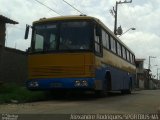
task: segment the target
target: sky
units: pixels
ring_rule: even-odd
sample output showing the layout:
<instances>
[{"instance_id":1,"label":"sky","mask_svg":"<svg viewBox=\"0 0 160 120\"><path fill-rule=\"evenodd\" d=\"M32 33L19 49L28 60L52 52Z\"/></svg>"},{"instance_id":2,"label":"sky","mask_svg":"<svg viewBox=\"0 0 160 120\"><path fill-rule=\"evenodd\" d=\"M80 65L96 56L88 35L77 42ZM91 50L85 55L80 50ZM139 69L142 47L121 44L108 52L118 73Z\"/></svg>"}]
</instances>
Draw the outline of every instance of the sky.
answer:
<instances>
[{"instance_id":1,"label":"sky","mask_svg":"<svg viewBox=\"0 0 160 120\"><path fill-rule=\"evenodd\" d=\"M118 4L118 26L122 25L121 26L124 32L133 27L137 29L133 31L131 29L126 33L120 37L121 41L125 43L135 54L137 58L145 58L144 67L148 69L148 62L149 56L153 56L157 58L151 58L151 69L155 75L157 70L160 66L159 62L160 60L160 21L159 23L160 17L160 0L132 0L132 3L122 4ZM47 18L51 17L60 16L59 15L48 9L40 4L34 0L0 0L0 14L20 23L16 25L7 24L6 41L5 46L19 49L25 51L30 45L30 37L28 40L24 40L25 28L26 24L32 25L32 22L41 18L45 17ZM115 6L116 0L66 0L67 1L83 13L87 15L96 17L102 21L107 27L113 31L114 25L114 18L109 11ZM80 13L75 10L68 5L62 0L38 0L53 9L61 15L79 15ZM120 0L123 2L125 0ZM129 1L131 0L126 0Z\"/></svg>"}]
</instances>

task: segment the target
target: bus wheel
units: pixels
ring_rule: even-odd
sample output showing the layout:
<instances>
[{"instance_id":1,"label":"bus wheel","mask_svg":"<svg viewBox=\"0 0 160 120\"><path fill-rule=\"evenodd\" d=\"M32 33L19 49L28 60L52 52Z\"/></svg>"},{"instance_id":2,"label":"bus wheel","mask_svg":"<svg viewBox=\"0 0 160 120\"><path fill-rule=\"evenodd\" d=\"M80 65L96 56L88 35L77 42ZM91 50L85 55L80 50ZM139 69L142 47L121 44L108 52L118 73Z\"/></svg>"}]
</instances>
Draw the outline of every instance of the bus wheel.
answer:
<instances>
[{"instance_id":1,"label":"bus wheel","mask_svg":"<svg viewBox=\"0 0 160 120\"><path fill-rule=\"evenodd\" d=\"M121 94L129 94L129 90L128 89L126 90L121 90Z\"/></svg>"},{"instance_id":2,"label":"bus wheel","mask_svg":"<svg viewBox=\"0 0 160 120\"><path fill-rule=\"evenodd\" d=\"M131 94L133 89L132 88L132 77L130 77L129 89L127 91L128 94Z\"/></svg>"},{"instance_id":3,"label":"bus wheel","mask_svg":"<svg viewBox=\"0 0 160 120\"><path fill-rule=\"evenodd\" d=\"M128 91L127 89L126 92L127 94L131 94L132 92L132 88L130 84Z\"/></svg>"},{"instance_id":4,"label":"bus wheel","mask_svg":"<svg viewBox=\"0 0 160 120\"><path fill-rule=\"evenodd\" d=\"M130 84L129 89L125 90L121 90L121 94L131 94L132 92L132 88Z\"/></svg>"}]
</instances>

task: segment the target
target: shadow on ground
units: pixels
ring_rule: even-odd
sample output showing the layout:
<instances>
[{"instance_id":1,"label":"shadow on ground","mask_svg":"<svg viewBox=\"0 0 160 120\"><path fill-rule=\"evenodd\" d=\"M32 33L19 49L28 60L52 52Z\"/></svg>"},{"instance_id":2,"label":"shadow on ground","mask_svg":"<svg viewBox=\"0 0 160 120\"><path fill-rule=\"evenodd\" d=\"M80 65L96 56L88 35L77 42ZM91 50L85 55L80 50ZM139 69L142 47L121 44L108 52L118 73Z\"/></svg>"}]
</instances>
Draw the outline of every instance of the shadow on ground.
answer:
<instances>
[{"instance_id":1,"label":"shadow on ground","mask_svg":"<svg viewBox=\"0 0 160 120\"><path fill-rule=\"evenodd\" d=\"M50 92L46 92L46 100L50 100L63 101L89 101L99 99L109 98L123 96L134 95L139 93L134 92L131 94L121 94L121 92L117 92L113 91L115 92L110 92L106 95L105 96L103 95L98 95L93 92L70 92L60 93L62 92L58 93Z\"/></svg>"}]
</instances>

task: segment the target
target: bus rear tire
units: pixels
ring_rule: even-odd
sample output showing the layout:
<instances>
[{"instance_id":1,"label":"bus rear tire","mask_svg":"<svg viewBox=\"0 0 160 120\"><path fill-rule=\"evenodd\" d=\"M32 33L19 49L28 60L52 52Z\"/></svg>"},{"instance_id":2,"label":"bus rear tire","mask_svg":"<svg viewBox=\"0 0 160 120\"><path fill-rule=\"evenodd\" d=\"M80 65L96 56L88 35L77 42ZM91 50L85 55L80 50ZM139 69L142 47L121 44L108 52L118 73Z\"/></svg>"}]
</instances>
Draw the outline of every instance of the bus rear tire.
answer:
<instances>
[{"instance_id":1,"label":"bus rear tire","mask_svg":"<svg viewBox=\"0 0 160 120\"><path fill-rule=\"evenodd\" d=\"M132 80L129 85L129 89L127 91L128 94L131 94L132 92Z\"/></svg>"},{"instance_id":2,"label":"bus rear tire","mask_svg":"<svg viewBox=\"0 0 160 120\"><path fill-rule=\"evenodd\" d=\"M129 89L125 90L121 90L121 94L131 94L132 93L132 89L130 85Z\"/></svg>"},{"instance_id":3,"label":"bus rear tire","mask_svg":"<svg viewBox=\"0 0 160 120\"><path fill-rule=\"evenodd\" d=\"M131 94L132 92L132 87L130 85L128 90L126 90L127 95L128 94Z\"/></svg>"}]
</instances>

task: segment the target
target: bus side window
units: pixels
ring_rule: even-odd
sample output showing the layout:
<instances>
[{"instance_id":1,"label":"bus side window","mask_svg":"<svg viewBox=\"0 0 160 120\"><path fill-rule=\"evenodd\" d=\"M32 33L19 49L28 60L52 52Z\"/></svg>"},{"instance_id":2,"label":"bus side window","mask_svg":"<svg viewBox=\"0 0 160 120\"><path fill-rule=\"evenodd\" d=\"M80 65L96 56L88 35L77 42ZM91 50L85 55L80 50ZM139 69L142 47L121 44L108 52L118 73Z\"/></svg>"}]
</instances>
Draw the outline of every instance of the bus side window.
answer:
<instances>
[{"instance_id":1,"label":"bus side window","mask_svg":"<svg viewBox=\"0 0 160 120\"><path fill-rule=\"evenodd\" d=\"M126 51L124 47L122 47L122 56L125 60L126 58Z\"/></svg>"},{"instance_id":2,"label":"bus side window","mask_svg":"<svg viewBox=\"0 0 160 120\"><path fill-rule=\"evenodd\" d=\"M120 43L117 42L117 52L120 57L121 55L121 47Z\"/></svg>"},{"instance_id":3,"label":"bus side window","mask_svg":"<svg viewBox=\"0 0 160 120\"><path fill-rule=\"evenodd\" d=\"M106 38L105 36L106 40L107 47L109 50L109 36L106 32Z\"/></svg>"},{"instance_id":4,"label":"bus side window","mask_svg":"<svg viewBox=\"0 0 160 120\"><path fill-rule=\"evenodd\" d=\"M103 29L102 32L102 38L103 46L108 49L109 49L109 36Z\"/></svg>"},{"instance_id":5,"label":"bus side window","mask_svg":"<svg viewBox=\"0 0 160 120\"><path fill-rule=\"evenodd\" d=\"M127 56L127 60L130 61L129 52L130 51L126 50Z\"/></svg>"},{"instance_id":6,"label":"bus side window","mask_svg":"<svg viewBox=\"0 0 160 120\"><path fill-rule=\"evenodd\" d=\"M132 53L130 53L130 62L133 63L133 60Z\"/></svg>"},{"instance_id":7,"label":"bus side window","mask_svg":"<svg viewBox=\"0 0 160 120\"><path fill-rule=\"evenodd\" d=\"M98 31L99 34L95 33L97 32L96 29L94 31L95 36L94 34L95 38L95 51L98 55L102 55L102 46L101 39L102 35L99 35L100 33L100 31Z\"/></svg>"},{"instance_id":8,"label":"bus side window","mask_svg":"<svg viewBox=\"0 0 160 120\"><path fill-rule=\"evenodd\" d=\"M132 56L133 60L133 64L135 64L135 56L134 55Z\"/></svg>"},{"instance_id":9,"label":"bus side window","mask_svg":"<svg viewBox=\"0 0 160 120\"><path fill-rule=\"evenodd\" d=\"M107 46L106 35L104 30L102 30L102 42L104 47L106 47Z\"/></svg>"},{"instance_id":10,"label":"bus side window","mask_svg":"<svg viewBox=\"0 0 160 120\"><path fill-rule=\"evenodd\" d=\"M111 52L112 50L115 54L116 52L116 42L111 36L111 42L110 40L111 44Z\"/></svg>"}]
</instances>

